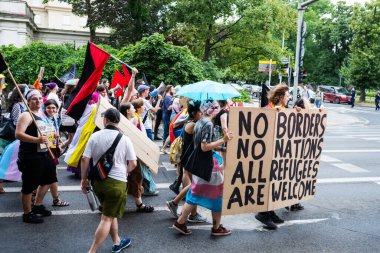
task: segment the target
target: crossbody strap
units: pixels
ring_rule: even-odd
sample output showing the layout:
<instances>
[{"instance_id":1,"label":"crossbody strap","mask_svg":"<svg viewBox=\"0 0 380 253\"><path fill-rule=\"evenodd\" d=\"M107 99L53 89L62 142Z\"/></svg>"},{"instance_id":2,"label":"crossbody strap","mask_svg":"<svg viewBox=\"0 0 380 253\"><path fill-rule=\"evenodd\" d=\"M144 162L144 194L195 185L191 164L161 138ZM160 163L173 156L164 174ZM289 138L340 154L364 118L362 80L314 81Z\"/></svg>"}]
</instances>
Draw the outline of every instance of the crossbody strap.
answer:
<instances>
[{"instance_id":1,"label":"crossbody strap","mask_svg":"<svg viewBox=\"0 0 380 253\"><path fill-rule=\"evenodd\" d=\"M123 134L119 132L113 143L109 149L107 150L106 154L109 153L107 154L111 154L113 155L115 151L116 147L118 144L123 135Z\"/></svg>"},{"instance_id":2,"label":"crossbody strap","mask_svg":"<svg viewBox=\"0 0 380 253\"><path fill-rule=\"evenodd\" d=\"M113 143L109 149L100 157L96 164L100 163L99 162L102 158L103 157L107 154L111 154L113 157L115 149L120 140L123 135L123 134L119 132L117 136L113 142Z\"/></svg>"},{"instance_id":3,"label":"crossbody strap","mask_svg":"<svg viewBox=\"0 0 380 253\"><path fill-rule=\"evenodd\" d=\"M149 111L147 111L147 112L143 119L142 123L145 124L146 121L148 116Z\"/></svg>"}]
</instances>

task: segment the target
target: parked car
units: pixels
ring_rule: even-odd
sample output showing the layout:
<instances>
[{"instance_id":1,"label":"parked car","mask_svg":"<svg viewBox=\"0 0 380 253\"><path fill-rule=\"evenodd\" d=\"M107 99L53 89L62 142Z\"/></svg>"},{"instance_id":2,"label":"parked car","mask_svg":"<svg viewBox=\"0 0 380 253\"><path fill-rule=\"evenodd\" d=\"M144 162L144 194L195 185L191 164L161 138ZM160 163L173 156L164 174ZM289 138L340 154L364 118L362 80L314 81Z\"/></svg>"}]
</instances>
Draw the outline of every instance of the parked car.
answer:
<instances>
[{"instance_id":1,"label":"parked car","mask_svg":"<svg viewBox=\"0 0 380 253\"><path fill-rule=\"evenodd\" d=\"M242 90L243 88L239 85L235 83L231 83L229 84L237 90Z\"/></svg>"},{"instance_id":2,"label":"parked car","mask_svg":"<svg viewBox=\"0 0 380 253\"><path fill-rule=\"evenodd\" d=\"M261 86L257 85L250 85L246 84L242 86L243 89L248 92L253 96L251 97L259 97L262 89Z\"/></svg>"},{"instance_id":3,"label":"parked car","mask_svg":"<svg viewBox=\"0 0 380 253\"><path fill-rule=\"evenodd\" d=\"M243 86L242 84L242 88L246 91L250 93L252 92L253 86L253 85L244 84Z\"/></svg>"},{"instance_id":4,"label":"parked car","mask_svg":"<svg viewBox=\"0 0 380 253\"><path fill-rule=\"evenodd\" d=\"M349 103L351 98L351 95L349 91L343 87L333 86L322 85L318 87L320 87L320 90L323 94L323 100L326 102L331 102L336 104L343 103Z\"/></svg>"}]
</instances>

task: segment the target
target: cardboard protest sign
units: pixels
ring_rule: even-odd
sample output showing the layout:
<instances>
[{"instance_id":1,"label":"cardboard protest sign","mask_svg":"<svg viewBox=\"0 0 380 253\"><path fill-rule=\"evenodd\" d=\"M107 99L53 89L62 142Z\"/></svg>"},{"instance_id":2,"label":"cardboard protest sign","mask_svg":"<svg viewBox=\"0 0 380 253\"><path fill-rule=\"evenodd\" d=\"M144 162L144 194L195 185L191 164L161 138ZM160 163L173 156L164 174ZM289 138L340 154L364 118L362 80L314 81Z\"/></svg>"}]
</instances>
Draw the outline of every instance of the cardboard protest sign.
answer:
<instances>
[{"instance_id":1,"label":"cardboard protest sign","mask_svg":"<svg viewBox=\"0 0 380 253\"><path fill-rule=\"evenodd\" d=\"M135 151L136 155L140 162L144 163L153 173L157 174L159 165L159 147L153 142L148 138L146 134L142 132L135 126L126 118L120 114L121 118L118 126L122 133L130 138L133 144ZM109 108L114 108L105 98L99 97L96 114L94 120L95 125L102 130L104 127L103 123L103 119L100 114L105 111Z\"/></svg>"},{"instance_id":2,"label":"cardboard protest sign","mask_svg":"<svg viewBox=\"0 0 380 253\"><path fill-rule=\"evenodd\" d=\"M56 140L54 136L56 131L54 126L53 124L49 124L41 123L39 120L37 123L40 129L42 134L47 136L48 138L48 146L53 148L56 147ZM43 150L47 148L47 147L45 144L41 143L39 145L41 150ZM40 136L39 132L38 135L39 136Z\"/></svg>"},{"instance_id":3,"label":"cardboard protest sign","mask_svg":"<svg viewBox=\"0 0 380 253\"><path fill-rule=\"evenodd\" d=\"M223 197L223 214L232 214L258 212L273 210L314 198L320 157L322 151L323 137L325 132L327 120L327 111L321 112L317 109L297 111L293 109L286 109L279 112L272 109L241 108L235 107L230 109L229 122L229 130L234 133L234 139L227 144L227 156Z\"/></svg>"}]
</instances>

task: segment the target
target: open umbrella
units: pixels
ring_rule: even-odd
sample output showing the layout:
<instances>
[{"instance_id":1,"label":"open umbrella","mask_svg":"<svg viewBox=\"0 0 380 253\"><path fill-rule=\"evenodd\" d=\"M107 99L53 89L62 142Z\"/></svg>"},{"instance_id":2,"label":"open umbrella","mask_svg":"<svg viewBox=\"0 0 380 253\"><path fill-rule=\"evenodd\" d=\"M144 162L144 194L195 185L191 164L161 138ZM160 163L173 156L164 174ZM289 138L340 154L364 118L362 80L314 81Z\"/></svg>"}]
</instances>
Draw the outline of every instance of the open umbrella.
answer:
<instances>
[{"instance_id":1,"label":"open umbrella","mask_svg":"<svg viewBox=\"0 0 380 253\"><path fill-rule=\"evenodd\" d=\"M235 88L230 85L207 80L196 83L187 85L182 87L176 95L182 96L196 100L204 101L205 100L226 100L230 98L242 96Z\"/></svg>"}]
</instances>

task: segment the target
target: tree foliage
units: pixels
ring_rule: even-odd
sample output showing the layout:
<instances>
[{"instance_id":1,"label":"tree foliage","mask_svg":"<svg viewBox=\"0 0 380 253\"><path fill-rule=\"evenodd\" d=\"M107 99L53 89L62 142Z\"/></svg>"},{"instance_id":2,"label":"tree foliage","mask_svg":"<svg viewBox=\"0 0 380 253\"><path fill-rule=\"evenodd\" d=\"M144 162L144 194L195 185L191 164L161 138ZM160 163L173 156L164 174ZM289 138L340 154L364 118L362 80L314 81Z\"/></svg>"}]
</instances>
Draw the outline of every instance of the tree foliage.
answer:
<instances>
[{"instance_id":1,"label":"tree foliage","mask_svg":"<svg viewBox=\"0 0 380 253\"><path fill-rule=\"evenodd\" d=\"M365 89L379 87L380 83L379 79L380 75L380 65L377 63L380 56L380 30L378 25L380 22L380 1L376 0L368 3L363 6L356 5L353 10L353 16L350 28L352 29L354 35L351 47L351 51L349 55L347 63L343 69L343 71L349 79L350 83L360 88L361 92L360 100L364 102L365 96Z\"/></svg>"},{"instance_id":2,"label":"tree foliage","mask_svg":"<svg viewBox=\"0 0 380 253\"><path fill-rule=\"evenodd\" d=\"M163 35L155 34L140 41L140 42L121 49L115 49L108 45L98 45L104 50L120 58L128 64L137 68L141 73L145 73L150 83L158 85L162 80L166 83L179 84L187 84L208 78L208 79L219 80L222 76L221 71L217 68L213 62L204 63L192 55L191 51L186 47L175 46L170 43L166 43ZM43 83L55 80L55 76L60 76L75 63L79 77L83 68L86 46L76 49L69 45L51 45L40 42L35 42L21 48L17 48L13 46L2 46L0 49L14 76L18 83L26 83L33 84L37 77L41 66L45 67ZM112 79L115 69L121 69L120 63L110 58L105 67L103 73L103 77Z\"/></svg>"},{"instance_id":3,"label":"tree foliage","mask_svg":"<svg viewBox=\"0 0 380 253\"><path fill-rule=\"evenodd\" d=\"M121 59L127 61L141 71L139 72L144 72L149 80L153 80L153 84L158 84L162 81L176 85L179 84L187 84L198 81L203 79L205 75L203 72L205 68L201 61L193 56L187 47L181 47L166 43L163 35L155 34L149 37L145 38L138 42L134 45L122 48L119 55Z\"/></svg>"},{"instance_id":4,"label":"tree foliage","mask_svg":"<svg viewBox=\"0 0 380 253\"><path fill-rule=\"evenodd\" d=\"M337 5L333 5L328 1L320 1L317 5L313 5L305 15L305 19L307 23L307 31L305 47L306 52L304 59L304 65L303 69L308 72L307 78L304 79L305 82L310 82L318 85L323 84L338 85L341 74L341 69L349 53L349 47L352 41L353 34L349 26L352 14L352 7L343 2L338 2Z\"/></svg>"}]
</instances>

